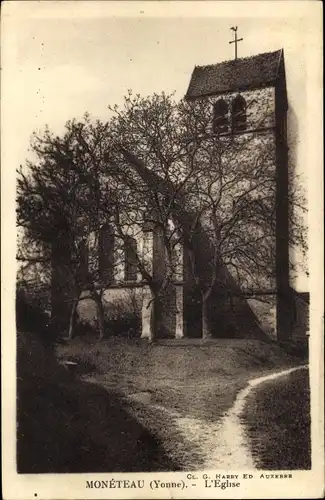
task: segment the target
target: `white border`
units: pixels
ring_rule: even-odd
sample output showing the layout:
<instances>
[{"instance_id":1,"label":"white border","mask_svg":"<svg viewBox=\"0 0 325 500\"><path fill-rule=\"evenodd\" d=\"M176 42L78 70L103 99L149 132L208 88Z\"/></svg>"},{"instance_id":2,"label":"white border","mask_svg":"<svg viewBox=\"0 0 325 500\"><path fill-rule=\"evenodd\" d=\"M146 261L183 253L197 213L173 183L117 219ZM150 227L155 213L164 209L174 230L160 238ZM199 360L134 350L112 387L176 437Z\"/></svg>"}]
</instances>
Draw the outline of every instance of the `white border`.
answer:
<instances>
[{"instance_id":1,"label":"white border","mask_svg":"<svg viewBox=\"0 0 325 500\"><path fill-rule=\"evenodd\" d=\"M322 498L324 485L323 390L323 284L324 280L323 259L323 193L322 90L322 4L317 2L251 2L247 1L233 2L132 2L73 2L29 2L6 2L2 7L2 91L1 122L2 168L1 173L2 199L2 284L2 425L3 495L6 500L24 500L35 499L34 492L39 499L128 498ZM150 478L169 480L174 477L186 481L186 473L132 474L71 474L17 475L15 468L15 436L16 428L15 405L16 374L15 363L15 328L14 307L16 264L15 259L16 242L14 202L15 198L15 150L12 146L17 141L14 118L10 111L12 101L16 98L10 91L11 84L6 72L7 65L15 55L12 30L17 18L36 17L52 17L55 10L55 17L74 16L88 18L102 16L132 17L141 15L147 17L195 17L216 16L221 18L234 16L274 18L303 17L306 24L308 54L307 69L307 109L306 124L308 147L309 203L311 318L310 354L312 399L312 471L294 471L292 480L254 480L243 482L240 489L217 490L200 488L204 471L198 473L198 487L171 491L149 489ZM146 490L108 489L86 489L86 479L117 479L122 477L144 479L147 486ZM223 471L227 474L239 471Z\"/></svg>"}]
</instances>

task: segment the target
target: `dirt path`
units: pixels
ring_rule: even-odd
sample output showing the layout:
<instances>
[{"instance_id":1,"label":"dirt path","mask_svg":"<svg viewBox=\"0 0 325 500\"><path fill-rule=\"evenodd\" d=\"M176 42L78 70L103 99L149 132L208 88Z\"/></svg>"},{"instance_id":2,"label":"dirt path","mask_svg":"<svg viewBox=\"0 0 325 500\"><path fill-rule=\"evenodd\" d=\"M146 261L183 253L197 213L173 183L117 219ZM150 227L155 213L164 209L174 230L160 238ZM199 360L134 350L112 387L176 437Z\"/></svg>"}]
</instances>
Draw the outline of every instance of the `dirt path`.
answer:
<instances>
[{"instance_id":1,"label":"dirt path","mask_svg":"<svg viewBox=\"0 0 325 500\"><path fill-rule=\"evenodd\" d=\"M223 418L217 431L214 436L215 448L213 453L207 460L205 464L205 468L236 469L254 469L255 466L251 451L248 445L243 424L240 418L246 402L247 397L255 387L264 382L272 380L289 374L297 370L306 368L305 365L296 367L253 379L249 381L247 386L242 390L238 394L234 404L230 410Z\"/></svg>"},{"instance_id":2,"label":"dirt path","mask_svg":"<svg viewBox=\"0 0 325 500\"><path fill-rule=\"evenodd\" d=\"M240 419L244 424L247 440L253 453L256 468L267 470L293 470L297 469L306 470L311 468L311 430L309 369L301 369L284 376L259 385L251 392L247 399Z\"/></svg>"},{"instance_id":3,"label":"dirt path","mask_svg":"<svg viewBox=\"0 0 325 500\"><path fill-rule=\"evenodd\" d=\"M219 423L208 422L204 419L181 417L176 411L171 411L161 406L153 405L155 408L168 413L172 418L186 441L192 443L198 448L205 469L212 469L251 470L255 469L255 465L251 451L247 442L244 427L240 417L244 408L247 397L259 384L287 375L297 370L307 368L307 365L303 365L270 374L250 380L245 388L239 392L234 404ZM195 464L185 464L192 467Z\"/></svg>"}]
</instances>

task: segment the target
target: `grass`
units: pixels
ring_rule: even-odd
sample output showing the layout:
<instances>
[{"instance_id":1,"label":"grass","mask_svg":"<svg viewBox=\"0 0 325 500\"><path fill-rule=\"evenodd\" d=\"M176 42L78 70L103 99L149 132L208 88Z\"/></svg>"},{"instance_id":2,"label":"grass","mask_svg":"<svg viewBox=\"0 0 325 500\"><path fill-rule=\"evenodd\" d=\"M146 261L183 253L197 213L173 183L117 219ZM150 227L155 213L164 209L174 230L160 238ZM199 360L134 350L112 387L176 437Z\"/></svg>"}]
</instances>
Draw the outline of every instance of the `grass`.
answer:
<instances>
[{"instance_id":1,"label":"grass","mask_svg":"<svg viewBox=\"0 0 325 500\"><path fill-rule=\"evenodd\" d=\"M78 381L74 383L47 384L34 380L32 389L26 384L20 386L19 410L18 469L21 473L71 472L91 472L120 471L133 472L157 470L177 470L177 466L168 458L157 439L136 419L127 411L119 395L106 391L100 387Z\"/></svg>"},{"instance_id":2,"label":"grass","mask_svg":"<svg viewBox=\"0 0 325 500\"><path fill-rule=\"evenodd\" d=\"M248 437L255 452L255 459L259 469L274 470L310 469L311 465L310 409L310 394L308 374L308 370L300 370L270 382L266 382L256 389L248 399L245 412L243 416L246 425Z\"/></svg>"},{"instance_id":3,"label":"grass","mask_svg":"<svg viewBox=\"0 0 325 500\"><path fill-rule=\"evenodd\" d=\"M199 468L202 464L202 458L194 443L187 441L179 432L176 421L178 417L198 418L207 421L218 421L233 403L239 390L244 387L249 379L289 366L297 365L300 360L287 354L276 345L255 341L235 341L223 342L211 345L190 345L186 346L152 345L144 342L113 339L99 342L76 339L70 343L59 347L57 353L60 360L76 360L83 372L83 366L95 367L91 373L83 374L83 379L96 384L109 391L114 390L123 395L126 411L155 437L161 445L174 466L189 469ZM133 397L139 395L139 400Z\"/></svg>"},{"instance_id":4,"label":"grass","mask_svg":"<svg viewBox=\"0 0 325 500\"><path fill-rule=\"evenodd\" d=\"M129 411L122 395L112 390L106 390L98 385L71 378L70 374L58 364L51 349L42 345L33 335L21 335L18 340L17 423L17 469L19 473L29 473L126 472L177 470L178 466L166 453L158 439Z\"/></svg>"},{"instance_id":5,"label":"grass","mask_svg":"<svg viewBox=\"0 0 325 500\"><path fill-rule=\"evenodd\" d=\"M231 405L239 389L243 387L249 378L273 371L284 366L291 366L298 363L298 359L288 355L275 345L255 341L230 341L226 344L178 346L152 345L140 342L112 339L101 342L87 342L77 339L70 343L59 347L58 354L60 360L75 360L82 366L87 364L96 367L88 378L106 387L116 389L127 396L139 392L151 392L151 402L178 412L183 416L191 416L217 421Z\"/></svg>"},{"instance_id":6,"label":"grass","mask_svg":"<svg viewBox=\"0 0 325 500\"><path fill-rule=\"evenodd\" d=\"M17 459L18 471L22 473L73 472L105 472L168 471L200 468L203 464L202 450L198 449L199 443L190 440L181 432L177 423L179 417L199 418L203 421L218 421L232 404L238 391L244 386L249 378L297 364L299 360L287 354L277 346L257 341L230 341L207 345L153 345L136 340L111 339L100 342L78 339L57 347L56 353L33 334L22 334L18 342L18 404ZM77 362L77 370L74 376L59 363L68 360Z\"/></svg>"}]
</instances>

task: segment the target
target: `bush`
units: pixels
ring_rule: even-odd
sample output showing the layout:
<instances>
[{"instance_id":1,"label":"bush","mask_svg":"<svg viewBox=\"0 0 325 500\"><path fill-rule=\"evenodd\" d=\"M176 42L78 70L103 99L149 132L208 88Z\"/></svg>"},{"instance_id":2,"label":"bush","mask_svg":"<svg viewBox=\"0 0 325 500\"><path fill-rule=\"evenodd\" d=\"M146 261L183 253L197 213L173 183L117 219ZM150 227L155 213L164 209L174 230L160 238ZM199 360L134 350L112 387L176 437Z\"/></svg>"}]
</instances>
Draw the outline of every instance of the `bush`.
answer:
<instances>
[{"instance_id":1,"label":"bush","mask_svg":"<svg viewBox=\"0 0 325 500\"><path fill-rule=\"evenodd\" d=\"M141 333L141 321L139 317L135 314L125 312L124 314L120 314L113 317L105 318L105 323L106 337L118 336L130 338L136 338L140 337Z\"/></svg>"},{"instance_id":2,"label":"bush","mask_svg":"<svg viewBox=\"0 0 325 500\"><path fill-rule=\"evenodd\" d=\"M106 315L105 322L107 337L118 336L129 338L138 338L141 334L141 300L132 290L121 299L115 300L112 302L104 305Z\"/></svg>"},{"instance_id":3,"label":"bush","mask_svg":"<svg viewBox=\"0 0 325 500\"><path fill-rule=\"evenodd\" d=\"M31 294L23 288L18 286L16 292L16 329L20 332L28 332L38 336L45 344L50 345L58 343L64 343L63 339L60 335L60 326L52 321L48 306L47 309L44 299L36 294Z\"/></svg>"},{"instance_id":4,"label":"bush","mask_svg":"<svg viewBox=\"0 0 325 500\"><path fill-rule=\"evenodd\" d=\"M108 338L114 337L133 338L140 338L141 334L141 320L139 316L129 313L114 315L116 316L105 317L105 337ZM97 337L98 335L98 330L96 325L86 321L78 320L75 326L74 333L74 337L83 338L83 339Z\"/></svg>"},{"instance_id":5,"label":"bush","mask_svg":"<svg viewBox=\"0 0 325 500\"><path fill-rule=\"evenodd\" d=\"M91 337L96 337L96 330L97 332L95 325L92 324L88 322L80 320L78 317L74 328L74 337L83 338L90 336Z\"/></svg>"},{"instance_id":6,"label":"bush","mask_svg":"<svg viewBox=\"0 0 325 500\"><path fill-rule=\"evenodd\" d=\"M37 298L38 297L28 296L25 290L18 287L16 293L16 327L19 332L29 332L40 336L45 343L52 344L55 339L54 329L50 319L50 315L44 311L43 306Z\"/></svg>"}]
</instances>

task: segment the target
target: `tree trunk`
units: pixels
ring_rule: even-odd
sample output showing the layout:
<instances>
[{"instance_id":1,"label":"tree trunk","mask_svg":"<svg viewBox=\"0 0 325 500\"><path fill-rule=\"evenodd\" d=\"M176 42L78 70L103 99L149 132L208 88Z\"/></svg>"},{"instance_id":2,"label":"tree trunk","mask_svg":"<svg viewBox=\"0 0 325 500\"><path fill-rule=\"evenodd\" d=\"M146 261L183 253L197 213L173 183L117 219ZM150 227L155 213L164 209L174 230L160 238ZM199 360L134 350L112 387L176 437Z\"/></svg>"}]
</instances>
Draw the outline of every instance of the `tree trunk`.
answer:
<instances>
[{"instance_id":1,"label":"tree trunk","mask_svg":"<svg viewBox=\"0 0 325 500\"><path fill-rule=\"evenodd\" d=\"M208 313L208 300L210 296L210 292L209 294L204 294L202 297L202 338L205 339L211 338L211 334L209 326Z\"/></svg>"},{"instance_id":2,"label":"tree trunk","mask_svg":"<svg viewBox=\"0 0 325 500\"><path fill-rule=\"evenodd\" d=\"M75 324L76 316L76 312L79 300L79 298L75 299L74 298L72 305L70 314L69 325L68 338L69 340L73 339L74 335Z\"/></svg>"},{"instance_id":3,"label":"tree trunk","mask_svg":"<svg viewBox=\"0 0 325 500\"><path fill-rule=\"evenodd\" d=\"M102 341L105 336L105 316L103 304L101 295L94 291L92 294L94 300L96 305L97 313L97 323L99 334L99 335L98 339Z\"/></svg>"},{"instance_id":4,"label":"tree trunk","mask_svg":"<svg viewBox=\"0 0 325 500\"><path fill-rule=\"evenodd\" d=\"M154 335L155 321L154 315L155 303L155 299L152 291L149 286L145 286L143 290L142 316L142 329L141 338L151 340L153 340Z\"/></svg>"},{"instance_id":5,"label":"tree trunk","mask_svg":"<svg viewBox=\"0 0 325 500\"><path fill-rule=\"evenodd\" d=\"M156 331L156 320L157 302L157 297L154 297L154 298L151 305L150 318L150 328L152 333L151 336L151 340L153 340L156 336L157 332Z\"/></svg>"},{"instance_id":6,"label":"tree trunk","mask_svg":"<svg viewBox=\"0 0 325 500\"><path fill-rule=\"evenodd\" d=\"M99 333L99 340L102 340L105 336L105 323L104 310L102 301L101 296L96 294L96 300L95 300L97 308L97 321Z\"/></svg>"}]
</instances>

